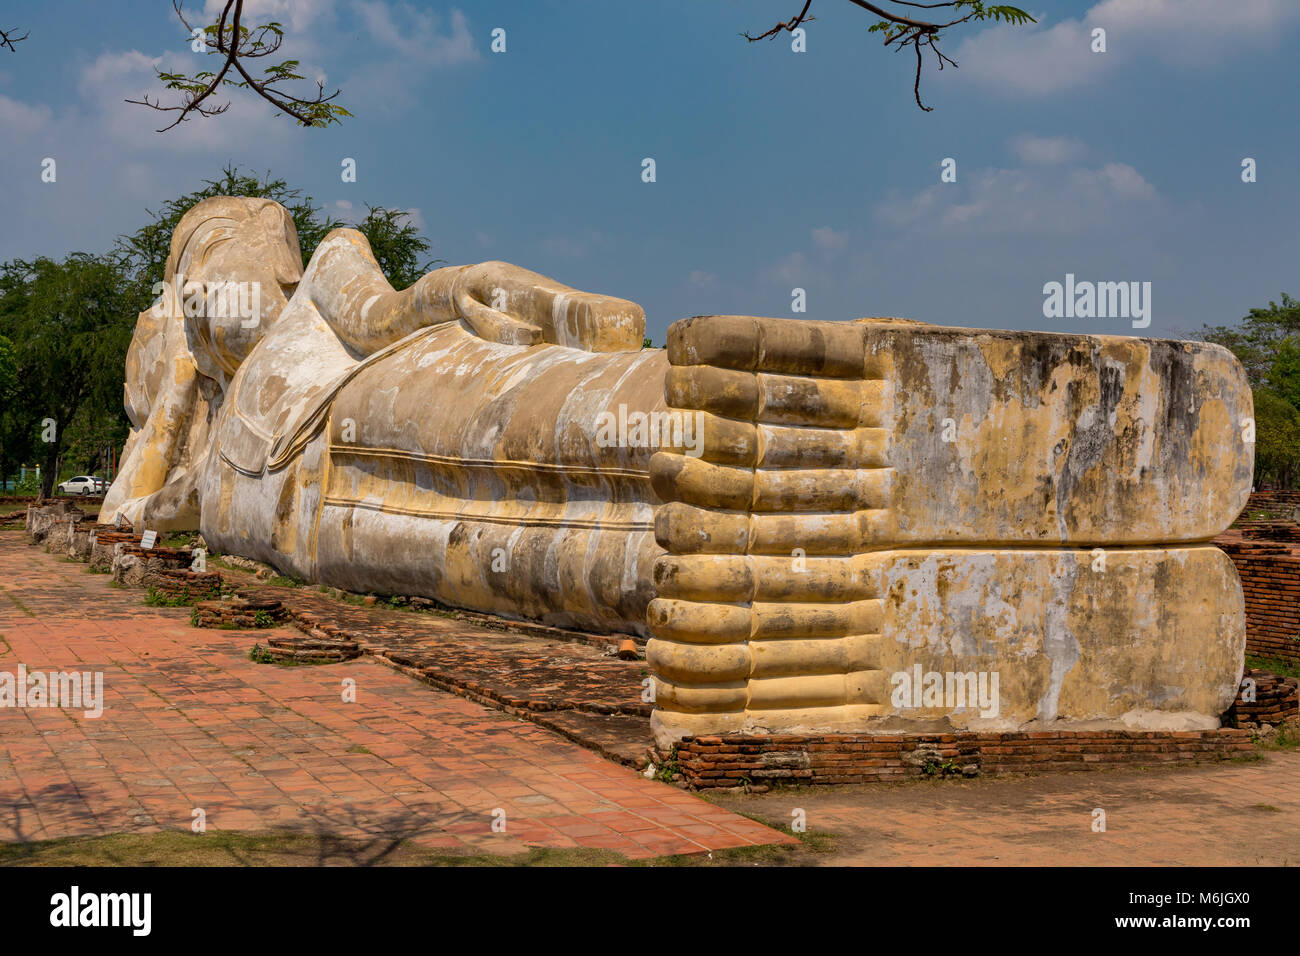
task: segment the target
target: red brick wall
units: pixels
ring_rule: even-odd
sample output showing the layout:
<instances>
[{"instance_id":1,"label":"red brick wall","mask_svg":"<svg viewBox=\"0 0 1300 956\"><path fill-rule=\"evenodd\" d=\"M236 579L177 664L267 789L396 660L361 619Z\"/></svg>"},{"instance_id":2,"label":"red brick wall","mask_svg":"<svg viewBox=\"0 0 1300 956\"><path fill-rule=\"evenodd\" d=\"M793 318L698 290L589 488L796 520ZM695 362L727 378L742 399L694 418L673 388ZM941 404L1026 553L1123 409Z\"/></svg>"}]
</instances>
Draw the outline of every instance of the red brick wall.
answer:
<instances>
[{"instance_id":1,"label":"red brick wall","mask_svg":"<svg viewBox=\"0 0 1300 956\"><path fill-rule=\"evenodd\" d=\"M196 572L185 569L156 569L145 572L144 583L146 587L175 598L182 598L192 602L220 597L222 582L220 574L216 571Z\"/></svg>"},{"instance_id":2,"label":"red brick wall","mask_svg":"<svg viewBox=\"0 0 1300 956\"><path fill-rule=\"evenodd\" d=\"M1292 553L1290 545L1251 541L1229 542L1219 541L1219 545L1233 560L1242 584L1245 600L1248 655L1300 662L1300 555Z\"/></svg>"},{"instance_id":3,"label":"red brick wall","mask_svg":"<svg viewBox=\"0 0 1300 956\"><path fill-rule=\"evenodd\" d=\"M1259 510L1276 511L1287 511L1300 505L1300 490L1281 490L1279 491L1264 491L1254 492L1249 495L1248 502L1242 514L1247 515Z\"/></svg>"},{"instance_id":4,"label":"red brick wall","mask_svg":"<svg viewBox=\"0 0 1300 956\"><path fill-rule=\"evenodd\" d=\"M741 786L745 780L757 785L776 783L823 784L882 782L925 776L990 775L1031 771L1088 770L1222 759L1254 753L1250 730L1221 729L1201 732L1144 732L1106 731L900 735L749 736L745 735L705 736L683 739L676 747L677 770L689 785L702 789ZM660 752L657 763L670 765L670 754Z\"/></svg>"}]
</instances>

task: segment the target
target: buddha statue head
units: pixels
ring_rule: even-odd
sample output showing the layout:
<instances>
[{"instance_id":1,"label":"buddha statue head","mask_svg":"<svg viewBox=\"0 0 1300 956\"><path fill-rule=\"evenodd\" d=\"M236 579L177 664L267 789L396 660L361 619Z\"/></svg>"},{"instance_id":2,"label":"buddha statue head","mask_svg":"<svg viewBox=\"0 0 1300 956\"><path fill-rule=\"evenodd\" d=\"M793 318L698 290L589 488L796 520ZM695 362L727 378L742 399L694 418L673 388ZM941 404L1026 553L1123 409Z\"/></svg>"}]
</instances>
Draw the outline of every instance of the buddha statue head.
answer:
<instances>
[{"instance_id":1,"label":"buddha statue head","mask_svg":"<svg viewBox=\"0 0 1300 956\"><path fill-rule=\"evenodd\" d=\"M268 198L214 197L199 202L182 217L174 232L156 310L167 316L183 316L188 343L199 372L224 384L274 323L302 277L302 259L293 219L282 205Z\"/></svg>"}]
</instances>

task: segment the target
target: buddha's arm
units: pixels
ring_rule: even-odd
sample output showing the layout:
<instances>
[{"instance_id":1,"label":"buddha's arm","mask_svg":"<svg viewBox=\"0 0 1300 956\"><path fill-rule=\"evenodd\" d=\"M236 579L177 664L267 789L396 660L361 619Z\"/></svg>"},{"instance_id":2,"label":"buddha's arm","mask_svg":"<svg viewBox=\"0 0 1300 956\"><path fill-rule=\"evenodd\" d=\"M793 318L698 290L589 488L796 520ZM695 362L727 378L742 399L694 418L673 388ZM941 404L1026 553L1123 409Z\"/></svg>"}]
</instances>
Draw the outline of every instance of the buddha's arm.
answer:
<instances>
[{"instance_id":1,"label":"buddha's arm","mask_svg":"<svg viewBox=\"0 0 1300 956\"><path fill-rule=\"evenodd\" d=\"M331 231L314 255L301 286L342 341L363 354L370 354L423 327L462 320L481 338L505 344L530 345L544 342L600 352L640 350L644 335L644 311L634 303L613 297L580 292L541 275L504 262L442 268L428 273L406 290L394 291L383 275L363 235L353 229Z\"/></svg>"}]
</instances>

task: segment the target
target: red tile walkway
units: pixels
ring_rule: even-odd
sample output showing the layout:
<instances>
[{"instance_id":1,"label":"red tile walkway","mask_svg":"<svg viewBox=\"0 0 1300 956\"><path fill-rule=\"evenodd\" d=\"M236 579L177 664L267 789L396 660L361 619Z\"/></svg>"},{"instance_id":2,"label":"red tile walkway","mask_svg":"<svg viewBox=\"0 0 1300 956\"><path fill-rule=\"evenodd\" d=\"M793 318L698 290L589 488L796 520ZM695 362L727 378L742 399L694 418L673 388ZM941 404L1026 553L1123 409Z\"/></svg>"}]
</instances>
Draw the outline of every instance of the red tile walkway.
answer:
<instances>
[{"instance_id":1,"label":"red tile walkway","mask_svg":"<svg viewBox=\"0 0 1300 956\"><path fill-rule=\"evenodd\" d=\"M419 845L511 854L529 846L610 848L633 858L790 841L789 837L603 759L540 728L442 692L365 659L334 665L289 668L253 663L246 658L256 634L189 627L188 610L144 607L141 591L110 588L109 579L29 545L21 532L0 530L0 672L65 670L103 671L105 710L97 720L74 710L0 707L0 841L190 828L193 810L203 809L209 829L259 831L284 828L349 837L406 837ZM344 679L355 680L356 703L343 703ZM504 811L505 833L491 830L495 810Z\"/></svg>"}]
</instances>

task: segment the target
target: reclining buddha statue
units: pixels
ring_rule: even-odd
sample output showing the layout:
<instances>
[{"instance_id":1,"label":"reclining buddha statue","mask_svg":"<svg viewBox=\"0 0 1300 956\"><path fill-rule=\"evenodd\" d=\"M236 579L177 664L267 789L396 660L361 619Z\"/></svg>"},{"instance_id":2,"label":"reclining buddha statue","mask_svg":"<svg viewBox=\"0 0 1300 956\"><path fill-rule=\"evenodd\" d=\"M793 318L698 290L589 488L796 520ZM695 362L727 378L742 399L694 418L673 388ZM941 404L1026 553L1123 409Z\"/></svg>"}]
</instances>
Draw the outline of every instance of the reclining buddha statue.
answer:
<instances>
[{"instance_id":1,"label":"reclining buddha statue","mask_svg":"<svg viewBox=\"0 0 1300 956\"><path fill-rule=\"evenodd\" d=\"M967 330L881 317L840 322L707 315L674 323L665 349L643 348L644 312L630 301L578 291L504 262L436 269L402 292L390 288L361 233L339 228L324 238L304 271L290 215L272 200L223 197L199 202L176 227L159 302L140 315L126 366L126 406L134 428L103 511L149 529L200 529L209 548L262 561L300 579L362 592L424 596L454 606L566 627L643 635L656 687L655 734L661 745L694 733L1086 728L1209 729L1232 702L1242 673L1245 632L1241 589L1231 562L1210 542L1243 508L1253 472L1252 394L1233 355L1213 344L1108 336ZM185 296L192 282L200 288L255 288L256 314Z\"/></svg>"}]
</instances>

